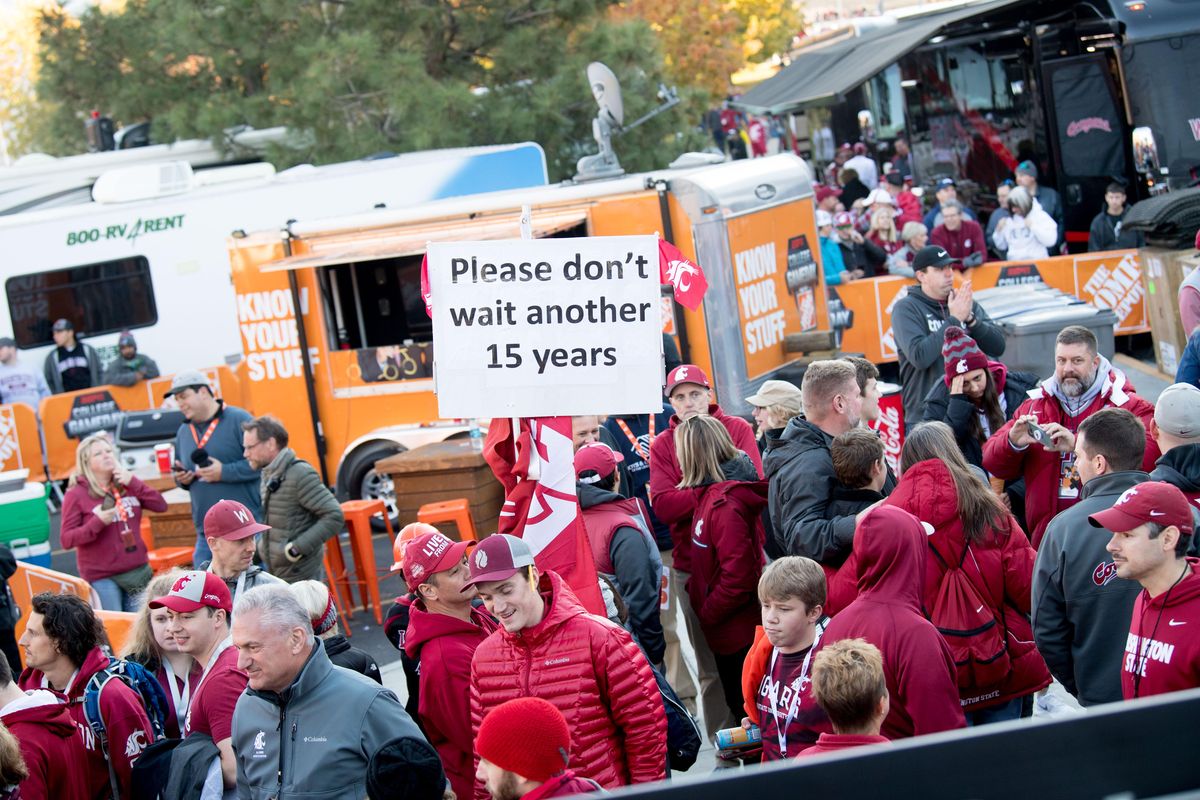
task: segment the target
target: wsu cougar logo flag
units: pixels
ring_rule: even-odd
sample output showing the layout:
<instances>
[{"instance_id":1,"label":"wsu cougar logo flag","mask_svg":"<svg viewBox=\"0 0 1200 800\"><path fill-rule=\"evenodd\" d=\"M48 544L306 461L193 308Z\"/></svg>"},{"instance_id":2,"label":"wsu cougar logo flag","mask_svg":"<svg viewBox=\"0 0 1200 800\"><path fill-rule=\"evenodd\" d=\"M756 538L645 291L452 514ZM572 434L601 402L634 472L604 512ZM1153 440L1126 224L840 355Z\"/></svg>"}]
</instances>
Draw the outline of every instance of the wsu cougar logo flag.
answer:
<instances>
[{"instance_id":1,"label":"wsu cougar logo flag","mask_svg":"<svg viewBox=\"0 0 1200 800\"><path fill-rule=\"evenodd\" d=\"M493 419L489 425L484 454L486 460L505 490L505 500L498 523L498 532L523 538L530 546L539 570L553 570L563 578L589 612L605 617L605 609L589 544L584 530L575 488L571 417L547 417L543 418L522 418L515 443L510 418Z\"/></svg>"},{"instance_id":2,"label":"wsu cougar logo flag","mask_svg":"<svg viewBox=\"0 0 1200 800\"><path fill-rule=\"evenodd\" d=\"M663 239L659 239L660 265L660 281L665 284L669 284L673 287L675 300L693 311L697 310L700 306L708 286L703 270L698 264L686 258L678 248Z\"/></svg>"}]
</instances>

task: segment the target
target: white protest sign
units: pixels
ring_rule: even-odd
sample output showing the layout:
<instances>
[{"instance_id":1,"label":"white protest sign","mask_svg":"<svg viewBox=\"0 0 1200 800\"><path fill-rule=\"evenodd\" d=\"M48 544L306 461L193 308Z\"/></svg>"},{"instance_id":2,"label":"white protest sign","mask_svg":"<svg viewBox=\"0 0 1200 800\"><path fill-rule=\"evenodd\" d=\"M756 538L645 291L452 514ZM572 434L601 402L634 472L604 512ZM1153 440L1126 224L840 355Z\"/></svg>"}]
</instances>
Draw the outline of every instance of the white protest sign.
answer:
<instances>
[{"instance_id":1,"label":"white protest sign","mask_svg":"<svg viewBox=\"0 0 1200 800\"><path fill-rule=\"evenodd\" d=\"M659 267L657 239L651 235L554 239L432 243L428 247L428 267L433 309L434 368L440 417L447 418L486 417L520 417L653 412L661 411L662 371Z\"/></svg>"}]
</instances>

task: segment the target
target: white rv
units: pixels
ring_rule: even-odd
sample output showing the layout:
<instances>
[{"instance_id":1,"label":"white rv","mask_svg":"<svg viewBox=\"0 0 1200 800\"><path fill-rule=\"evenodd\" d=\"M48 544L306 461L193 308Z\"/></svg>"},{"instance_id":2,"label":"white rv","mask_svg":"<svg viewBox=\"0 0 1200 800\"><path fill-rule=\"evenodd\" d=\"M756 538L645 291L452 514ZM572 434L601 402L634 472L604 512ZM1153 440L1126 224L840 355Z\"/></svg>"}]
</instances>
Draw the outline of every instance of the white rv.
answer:
<instances>
[{"instance_id":1,"label":"white rv","mask_svg":"<svg viewBox=\"0 0 1200 800\"><path fill-rule=\"evenodd\" d=\"M52 344L51 326L57 318L70 319L81 337L102 351L113 348L120 330L133 330L142 352L156 359L164 373L237 361L243 353L226 243L229 234L281 227L291 220L415 206L432 200L480 192L546 185L546 156L537 143L428 151L319 167L300 166L276 174L270 164L249 164L195 171L184 161L128 166L100 175L91 191L95 201L0 217L0 275L3 279L4 302L0 304L0 336L13 335L25 361L40 364Z\"/></svg>"}]
</instances>

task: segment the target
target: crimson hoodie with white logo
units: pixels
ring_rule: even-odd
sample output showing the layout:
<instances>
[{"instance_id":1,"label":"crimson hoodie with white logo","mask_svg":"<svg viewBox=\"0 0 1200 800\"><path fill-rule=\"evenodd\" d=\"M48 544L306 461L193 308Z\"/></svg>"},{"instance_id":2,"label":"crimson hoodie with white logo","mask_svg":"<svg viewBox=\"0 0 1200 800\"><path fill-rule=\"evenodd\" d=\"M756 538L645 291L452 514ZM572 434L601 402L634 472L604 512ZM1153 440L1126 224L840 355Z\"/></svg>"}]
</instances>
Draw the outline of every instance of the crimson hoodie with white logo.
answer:
<instances>
[{"instance_id":1,"label":"crimson hoodie with white logo","mask_svg":"<svg viewBox=\"0 0 1200 800\"><path fill-rule=\"evenodd\" d=\"M1186 576L1169 591L1151 599L1144 589L1136 600L1123 659L1121 676L1123 694L1126 699L1154 695L1200 687L1200 559L1188 558Z\"/></svg>"}]
</instances>

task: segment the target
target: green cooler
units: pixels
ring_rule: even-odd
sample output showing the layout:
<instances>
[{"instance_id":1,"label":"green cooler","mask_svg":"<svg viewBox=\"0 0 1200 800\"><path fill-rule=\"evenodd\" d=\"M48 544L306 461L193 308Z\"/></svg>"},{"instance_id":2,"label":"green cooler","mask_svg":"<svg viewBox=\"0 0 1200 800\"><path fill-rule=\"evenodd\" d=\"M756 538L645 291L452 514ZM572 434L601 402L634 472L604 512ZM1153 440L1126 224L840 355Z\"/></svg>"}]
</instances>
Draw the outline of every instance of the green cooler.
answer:
<instances>
[{"instance_id":1,"label":"green cooler","mask_svg":"<svg viewBox=\"0 0 1200 800\"><path fill-rule=\"evenodd\" d=\"M0 540L12 549L16 559L49 568L51 564L50 529L50 515L47 505L47 485L39 482L30 482L17 489L0 492Z\"/></svg>"}]
</instances>

